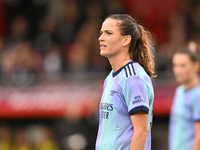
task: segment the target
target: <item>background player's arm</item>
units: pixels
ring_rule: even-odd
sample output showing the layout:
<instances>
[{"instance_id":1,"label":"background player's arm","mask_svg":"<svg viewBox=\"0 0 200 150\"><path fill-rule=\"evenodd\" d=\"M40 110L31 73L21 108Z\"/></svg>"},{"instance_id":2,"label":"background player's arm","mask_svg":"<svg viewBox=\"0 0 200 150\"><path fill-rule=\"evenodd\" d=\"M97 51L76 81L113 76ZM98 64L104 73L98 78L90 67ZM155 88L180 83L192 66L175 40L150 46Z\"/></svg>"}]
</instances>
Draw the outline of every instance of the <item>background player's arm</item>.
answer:
<instances>
[{"instance_id":1,"label":"background player's arm","mask_svg":"<svg viewBox=\"0 0 200 150\"><path fill-rule=\"evenodd\" d=\"M194 141L193 150L200 150L200 121L199 121L195 123L195 137Z\"/></svg>"},{"instance_id":2,"label":"background player's arm","mask_svg":"<svg viewBox=\"0 0 200 150\"><path fill-rule=\"evenodd\" d=\"M145 145L147 136L148 136L148 114L144 111L139 111L137 112L132 115L131 114L131 118L133 125L134 129L134 133L132 138L130 150L144 150Z\"/></svg>"}]
</instances>

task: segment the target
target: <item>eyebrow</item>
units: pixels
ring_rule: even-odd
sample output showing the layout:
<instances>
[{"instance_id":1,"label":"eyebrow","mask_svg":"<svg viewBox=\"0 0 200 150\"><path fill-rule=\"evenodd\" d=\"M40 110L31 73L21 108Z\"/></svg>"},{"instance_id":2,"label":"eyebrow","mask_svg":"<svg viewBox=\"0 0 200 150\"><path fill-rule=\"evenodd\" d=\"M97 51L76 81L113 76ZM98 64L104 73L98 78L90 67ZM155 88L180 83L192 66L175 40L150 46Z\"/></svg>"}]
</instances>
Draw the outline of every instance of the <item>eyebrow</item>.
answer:
<instances>
[{"instance_id":1,"label":"eyebrow","mask_svg":"<svg viewBox=\"0 0 200 150\"><path fill-rule=\"evenodd\" d=\"M106 32L114 32L111 30L104 30L105 33ZM100 29L100 33L104 32L101 30Z\"/></svg>"}]
</instances>

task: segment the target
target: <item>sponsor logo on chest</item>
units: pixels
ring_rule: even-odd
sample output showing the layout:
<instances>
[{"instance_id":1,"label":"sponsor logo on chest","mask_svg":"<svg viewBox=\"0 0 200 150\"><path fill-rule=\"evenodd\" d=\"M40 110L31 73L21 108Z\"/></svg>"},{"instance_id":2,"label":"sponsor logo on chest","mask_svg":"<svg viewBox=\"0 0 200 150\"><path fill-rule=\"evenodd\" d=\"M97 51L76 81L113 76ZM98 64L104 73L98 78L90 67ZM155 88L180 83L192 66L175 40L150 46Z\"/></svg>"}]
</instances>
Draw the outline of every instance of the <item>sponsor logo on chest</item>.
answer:
<instances>
[{"instance_id":1,"label":"sponsor logo on chest","mask_svg":"<svg viewBox=\"0 0 200 150\"><path fill-rule=\"evenodd\" d=\"M113 112L113 104L109 103L100 103L100 107L99 107L101 111L101 116L100 117L104 119L109 119L109 114L112 110Z\"/></svg>"}]
</instances>

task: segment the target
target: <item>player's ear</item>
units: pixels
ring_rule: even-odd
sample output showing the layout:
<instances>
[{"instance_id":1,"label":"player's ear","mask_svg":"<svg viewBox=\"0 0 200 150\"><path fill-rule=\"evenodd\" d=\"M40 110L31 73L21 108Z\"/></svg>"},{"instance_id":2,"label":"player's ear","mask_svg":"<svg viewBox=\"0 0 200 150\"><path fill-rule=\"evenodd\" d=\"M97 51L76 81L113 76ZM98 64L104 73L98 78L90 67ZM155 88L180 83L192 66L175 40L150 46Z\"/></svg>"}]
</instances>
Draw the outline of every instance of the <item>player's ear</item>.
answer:
<instances>
[{"instance_id":1,"label":"player's ear","mask_svg":"<svg viewBox=\"0 0 200 150\"><path fill-rule=\"evenodd\" d=\"M132 39L130 35L128 35L124 36L124 37L122 46L125 47L129 45L131 43L131 39Z\"/></svg>"}]
</instances>

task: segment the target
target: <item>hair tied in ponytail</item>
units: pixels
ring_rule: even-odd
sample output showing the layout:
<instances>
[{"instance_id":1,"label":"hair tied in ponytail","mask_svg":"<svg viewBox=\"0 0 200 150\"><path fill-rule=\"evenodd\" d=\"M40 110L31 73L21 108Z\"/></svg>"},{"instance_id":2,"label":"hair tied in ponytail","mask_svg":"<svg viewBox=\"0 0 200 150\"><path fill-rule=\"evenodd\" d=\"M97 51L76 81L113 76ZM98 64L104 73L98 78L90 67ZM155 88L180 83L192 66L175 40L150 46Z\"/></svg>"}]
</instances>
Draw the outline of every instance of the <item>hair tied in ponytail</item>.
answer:
<instances>
[{"instance_id":1,"label":"hair tied in ponytail","mask_svg":"<svg viewBox=\"0 0 200 150\"><path fill-rule=\"evenodd\" d=\"M190 42L188 45L189 50L192 52L196 53L197 51L197 44L194 42Z\"/></svg>"},{"instance_id":2,"label":"hair tied in ponytail","mask_svg":"<svg viewBox=\"0 0 200 150\"><path fill-rule=\"evenodd\" d=\"M140 26L141 25L137 24L138 31L140 32L140 37L139 37L140 39L142 35L142 31L140 30Z\"/></svg>"}]
</instances>

